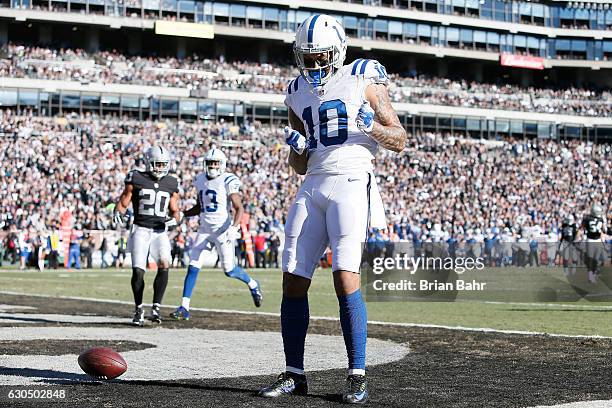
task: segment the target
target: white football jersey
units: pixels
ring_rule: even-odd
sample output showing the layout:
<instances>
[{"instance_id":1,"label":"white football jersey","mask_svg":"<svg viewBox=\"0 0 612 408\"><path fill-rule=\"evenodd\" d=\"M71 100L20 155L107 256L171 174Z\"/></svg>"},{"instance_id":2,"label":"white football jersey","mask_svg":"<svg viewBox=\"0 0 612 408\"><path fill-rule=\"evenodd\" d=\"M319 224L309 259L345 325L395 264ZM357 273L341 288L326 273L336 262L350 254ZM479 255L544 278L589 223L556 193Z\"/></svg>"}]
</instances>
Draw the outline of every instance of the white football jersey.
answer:
<instances>
[{"instance_id":1,"label":"white football jersey","mask_svg":"<svg viewBox=\"0 0 612 408\"><path fill-rule=\"evenodd\" d=\"M321 92L315 91L312 86L300 76L291 82L287 90L285 103L304 123L309 153L307 174L348 174L358 171L371 171L373 167L372 161L377 150L378 143L358 129L356 122L358 112L365 99L365 88L372 83L387 84L389 80L384 66L374 60L358 59L352 63L344 66L324 85L320 88Z\"/></svg>"},{"instance_id":2,"label":"white football jersey","mask_svg":"<svg viewBox=\"0 0 612 408\"><path fill-rule=\"evenodd\" d=\"M205 173L200 173L196 178L194 183L197 190L199 203L201 208L200 219L200 231L205 232L212 232L225 224L230 218L230 207L231 203L228 198L231 194L240 192L241 183L237 176L231 173L226 172L213 179L209 179Z\"/></svg>"}]
</instances>

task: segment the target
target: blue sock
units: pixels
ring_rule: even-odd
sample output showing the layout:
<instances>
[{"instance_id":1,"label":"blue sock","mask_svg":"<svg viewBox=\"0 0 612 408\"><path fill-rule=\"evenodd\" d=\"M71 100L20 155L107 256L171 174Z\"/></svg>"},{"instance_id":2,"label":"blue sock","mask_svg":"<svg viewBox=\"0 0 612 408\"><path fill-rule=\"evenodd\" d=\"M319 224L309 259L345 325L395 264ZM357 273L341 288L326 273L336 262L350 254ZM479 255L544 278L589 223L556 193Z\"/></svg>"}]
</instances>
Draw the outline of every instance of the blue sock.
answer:
<instances>
[{"instance_id":1,"label":"blue sock","mask_svg":"<svg viewBox=\"0 0 612 408\"><path fill-rule=\"evenodd\" d=\"M239 266L235 266L231 271L225 272L226 276L236 279L248 284L249 283L251 279L250 277L244 269Z\"/></svg>"},{"instance_id":2,"label":"blue sock","mask_svg":"<svg viewBox=\"0 0 612 408\"><path fill-rule=\"evenodd\" d=\"M367 313L365 303L361 295L361 291L359 290L349 295L343 296L338 296L340 320L348 356L349 364L349 369L365 369L367 330Z\"/></svg>"},{"instance_id":3,"label":"blue sock","mask_svg":"<svg viewBox=\"0 0 612 408\"><path fill-rule=\"evenodd\" d=\"M197 279L198 274L200 269L194 266L189 265L186 276L184 282L183 297L191 298L193 290L195 286Z\"/></svg>"},{"instance_id":4,"label":"blue sock","mask_svg":"<svg viewBox=\"0 0 612 408\"><path fill-rule=\"evenodd\" d=\"M285 356L287 366L300 370L304 370L304 350L305 340L309 322L309 312L308 297L294 298L283 296L281 306L281 327Z\"/></svg>"}]
</instances>

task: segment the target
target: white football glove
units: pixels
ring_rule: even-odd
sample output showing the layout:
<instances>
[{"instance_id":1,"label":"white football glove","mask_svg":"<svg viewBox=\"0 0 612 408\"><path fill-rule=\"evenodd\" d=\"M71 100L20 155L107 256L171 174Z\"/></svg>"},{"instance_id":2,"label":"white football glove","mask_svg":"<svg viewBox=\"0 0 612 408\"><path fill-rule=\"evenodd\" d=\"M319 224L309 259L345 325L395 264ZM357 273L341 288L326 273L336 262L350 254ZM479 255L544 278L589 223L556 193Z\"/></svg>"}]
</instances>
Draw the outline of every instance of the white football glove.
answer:
<instances>
[{"instance_id":1,"label":"white football glove","mask_svg":"<svg viewBox=\"0 0 612 408\"><path fill-rule=\"evenodd\" d=\"M364 101L359 109L356 121L357 127L362 131L368 135L372 130L374 125L374 116L375 114L368 101Z\"/></svg>"},{"instance_id":2,"label":"white football glove","mask_svg":"<svg viewBox=\"0 0 612 408\"><path fill-rule=\"evenodd\" d=\"M116 226L120 226L124 224L124 216L115 208L113 215L113 224Z\"/></svg>"},{"instance_id":3,"label":"white football glove","mask_svg":"<svg viewBox=\"0 0 612 408\"><path fill-rule=\"evenodd\" d=\"M297 131L293 129L288 126L287 125L284 129L286 143L297 153L301 155L304 151L306 147L306 138Z\"/></svg>"},{"instance_id":4,"label":"white football glove","mask_svg":"<svg viewBox=\"0 0 612 408\"><path fill-rule=\"evenodd\" d=\"M165 220L165 226L166 230L170 230L177 226L178 226L178 224L177 220L173 217L172 217Z\"/></svg>"},{"instance_id":5,"label":"white football glove","mask_svg":"<svg viewBox=\"0 0 612 408\"><path fill-rule=\"evenodd\" d=\"M233 241L238 239L242 237L240 226L236 226L232 225L228 228L226 235L227 233L227 240L229 241Z\"/></svg>"}]
</instances>

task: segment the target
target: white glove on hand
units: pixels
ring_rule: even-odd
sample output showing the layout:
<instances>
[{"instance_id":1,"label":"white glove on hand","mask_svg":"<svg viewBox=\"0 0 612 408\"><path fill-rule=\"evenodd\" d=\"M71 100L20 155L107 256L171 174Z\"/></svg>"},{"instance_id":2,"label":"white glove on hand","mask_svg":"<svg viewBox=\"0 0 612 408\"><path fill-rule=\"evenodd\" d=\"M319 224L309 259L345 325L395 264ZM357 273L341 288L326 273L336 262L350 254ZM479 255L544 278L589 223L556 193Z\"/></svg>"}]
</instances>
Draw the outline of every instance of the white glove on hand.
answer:
<instances>
[{"instance_id":1,"label":"white glove on hand","mask_svg":"<svg viewBox=\"0 0 612 408\"><path fill-rule=\"evenodd\" d=\"M364 101L359 109L356 121L357 127L362 131L368 135L372 130L374 125L374 111L371 107L368 101Z\"/></svg>"},{"instance_id":2,"label":"white glove on hand","mask_svg":"<svg viewBox=\"0 0 612 408\"><path fill-rule=\"evenodd\" d=\"M306 147L306 138L297 131L293 129L288 126L287 125L284 129L286 143L297 153L301 155L304 151Z\"/></svg>"},{"instance_id":3,"label":"white glove on hand","mask_svg":"<svg viewBox=\"0 0 612 408\"><path fill-rule=\"evenodd\" d=\"M173 217L166 219L165 224L165 226L166 230L170 230L177 226L178 224L177 220Z\"/></svg>"},{"instance_id":4,"label":"white glove on hand","mask_svg":"<svg viewBox=\"0 0 612 408\"><path fill-rule=\"evenodd\" d=\"M122 226L124 223L125 222L122 214L116 209L115 208L113 215L113 224L116 226Z\"/></svg>"},{"instance_id":5,"label":"white glove on hand","mask_svg":"<svg viewBox=\"0 0 612 408\"><path fill-rule=\"evenodd\" d=\"M240 230L240 226L236 226L232 225L228 228L227 233L227 238L229 241L233 241L238 239L242 237L241 231Z\"/></svg>"}]
</instances>

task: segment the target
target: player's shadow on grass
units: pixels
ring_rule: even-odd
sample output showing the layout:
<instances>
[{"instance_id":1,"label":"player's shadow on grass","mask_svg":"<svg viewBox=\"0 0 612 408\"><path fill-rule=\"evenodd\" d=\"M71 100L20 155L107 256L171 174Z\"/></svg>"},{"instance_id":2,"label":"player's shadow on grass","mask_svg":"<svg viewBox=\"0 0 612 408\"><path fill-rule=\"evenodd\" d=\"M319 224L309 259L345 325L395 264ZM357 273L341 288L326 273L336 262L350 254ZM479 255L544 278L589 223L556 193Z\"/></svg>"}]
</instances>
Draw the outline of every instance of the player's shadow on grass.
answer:
<instances>
[{"instance_id":1,"label":"player's shadow on grass","mask_svg":"<svg viewBox=\"0 0 612 408\"><path fill-rule=\"evenodd\" d=\"M5 376L10 376L34 378L41 378L43 382L53 382L53 380L63 380L62 383L71 382L92 381L93 379L84 374L78 374L66 372L51 370L24 368L17 368L0 366L0 375Z\"/></svg>"},{"instance_id":2,"label":"player's shadow on grass","mask_svg":"<svg viewBox=\"0 0 612 408\"><path fill-rule=\"evenodd\" d=\"M552 312L587 312L594 313L592 312L605 313L612 313L612 309L574 309L568 308L562 309L564 308L512 308L507 311L518 312L547 312L545 313Z\"/></svg>"}]
</instances>

